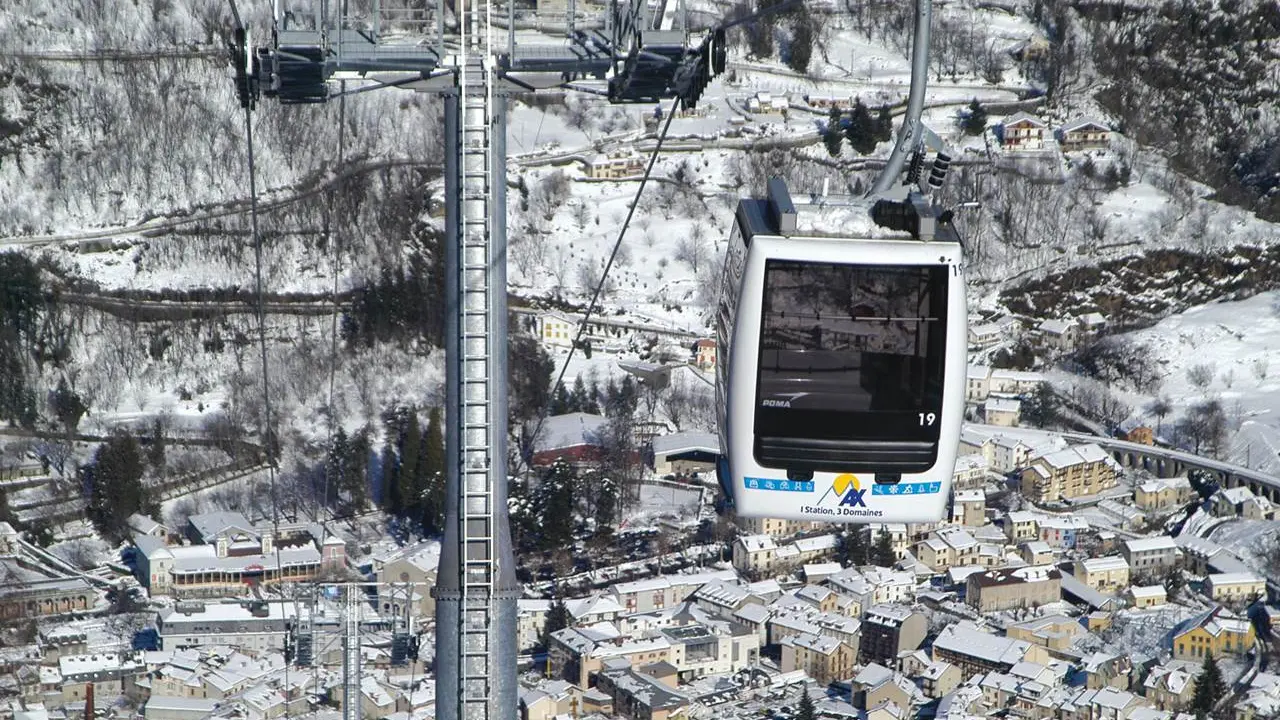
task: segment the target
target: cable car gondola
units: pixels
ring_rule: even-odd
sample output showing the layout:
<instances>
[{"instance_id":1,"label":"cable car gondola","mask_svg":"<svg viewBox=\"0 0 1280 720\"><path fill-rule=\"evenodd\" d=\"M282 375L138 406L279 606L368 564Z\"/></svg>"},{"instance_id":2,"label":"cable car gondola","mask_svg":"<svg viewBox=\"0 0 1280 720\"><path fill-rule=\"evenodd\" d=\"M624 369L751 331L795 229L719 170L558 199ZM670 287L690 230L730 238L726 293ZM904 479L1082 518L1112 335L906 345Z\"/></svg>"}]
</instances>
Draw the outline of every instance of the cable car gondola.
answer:
<instances>
[{"instance_id":1,"label":"cable car gondola","mask_svg":"<svg viewBox=\"0 0 1280 720\"><path fill-rule=\"evenodd\" d=\"M941 519L948 501L963 412L966 353L966 310L961 244L949 218L918 192L908 193L905 200L817 197L796 207L783 180L772 179L766 200L741 199L727 253L718 309L717 401L723 454L717 470L740 515L840 522L926 522Z\"/></svg>"}]
</instances>

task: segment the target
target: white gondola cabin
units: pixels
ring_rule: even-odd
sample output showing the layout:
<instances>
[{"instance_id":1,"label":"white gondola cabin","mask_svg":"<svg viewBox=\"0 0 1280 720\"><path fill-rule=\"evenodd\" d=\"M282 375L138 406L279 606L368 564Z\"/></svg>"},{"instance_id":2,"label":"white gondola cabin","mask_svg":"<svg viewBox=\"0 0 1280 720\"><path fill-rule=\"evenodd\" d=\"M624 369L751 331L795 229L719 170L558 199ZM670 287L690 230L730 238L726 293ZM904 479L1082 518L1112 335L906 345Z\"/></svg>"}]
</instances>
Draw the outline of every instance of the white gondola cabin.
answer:
<instances>
[{"instance_id":1,"label":"white gondola cabin","mask_svg":"<svg viewBox=\"0 0 1280 720\"><path fill-rule=\"evenodd\" d=\"M740 515L842 522L924 522L940 520L948 502L963 412L966 353L966 308L961 246L956 232L926 199L915 193L905 201L816 198L796 209L782 180L773 179L766 200L742 199L728 247L718 312L717 402L723 455L717 470Z\"/></svg>"}]
</instances>

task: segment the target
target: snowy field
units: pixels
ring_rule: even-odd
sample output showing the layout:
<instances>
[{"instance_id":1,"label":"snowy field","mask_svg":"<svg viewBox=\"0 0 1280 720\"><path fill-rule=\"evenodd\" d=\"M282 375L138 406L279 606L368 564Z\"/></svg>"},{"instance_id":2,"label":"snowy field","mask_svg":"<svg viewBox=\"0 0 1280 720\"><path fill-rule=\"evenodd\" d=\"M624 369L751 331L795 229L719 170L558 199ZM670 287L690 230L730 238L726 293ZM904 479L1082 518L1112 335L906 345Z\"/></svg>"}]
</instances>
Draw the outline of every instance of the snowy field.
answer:
<instances>
[{"instance_id":1,"label":"snowy field","mask_svg":"<svg viewBox=\"0 0 1280 720\"><path fill-rule=\"evenodd\" d=\"M1245 563L1260 573L1265 573L1265 556L1277 540L1277 536L1280 532L1280 521L1234 519L1215 527L1209 536L1210 539L1227 548Z\"/></svg>"},{"instance_id":2,"label":"snowy field","mask_svg":"<svg viewBox=\"0 0 1280 720\"><path fill-rule=\"evenodd\" d=\"M1197 307L1167 318L1152 327L1124 335L1138 345L1145 346L1162 370L1161 395L1169 398L1174 409L1163 421L1169 425L1191 405L1213 397L1221 401L1228 418L1242 423L1226 459L1232 462L1280 475L1280 412L1280 312L1276 311L1280 293L1270 291L1242 301L1214 303ZM1130 393L1126 399L1135 407L1135 419L1150 423L1157 421L1145 409L1153 398ZM1203 389L1192 384L1187 371L1202 364L1212 368L1212 382Z\"/></svg>"}]
</instances>

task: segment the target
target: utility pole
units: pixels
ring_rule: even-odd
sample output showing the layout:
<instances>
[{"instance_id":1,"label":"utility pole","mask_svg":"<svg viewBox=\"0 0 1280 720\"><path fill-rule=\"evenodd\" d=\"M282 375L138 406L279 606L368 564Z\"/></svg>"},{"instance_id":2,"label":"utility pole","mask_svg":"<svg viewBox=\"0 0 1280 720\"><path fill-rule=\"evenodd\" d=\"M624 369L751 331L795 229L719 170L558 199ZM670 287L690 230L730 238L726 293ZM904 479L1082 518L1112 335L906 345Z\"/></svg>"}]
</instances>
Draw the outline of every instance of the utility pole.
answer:
<instances>
[{"instance_id":1,"label":"utility pole","mask_svg":"<svg viewBox=\"0 0 1280 720\"><path fill-rule=\"evenodd\" d=\"M420 0L380 0L358 17L340 0L316 0L304 30L291 28L277 16L270 47L251 47L245 29L239 26L232 52L240 103L251 110L259 94L287 104L321 103L333 98L330 80L365 83L345 95L389 86L439 93L444 99L446 218L446 524L436 589L436 676L440 720L513 720L518 714L516 602L521 590L516 577L507 508L507 481L506 124L506 94L552 88L575 89L584 77L607 81L606 95L615 103L651 103L678 95L691 105L713 75L723 69L724 31L707 34L700 47L689 47L687 32L654 30L646 0L609 0L603 23L588 24L570 4L566 38L557 44L516 44L514 1L503 6L484 0L437 0L421 7ZM354 595L347 593L347 704L358 704L358 626Z\"/></svg>"}]
</instances>

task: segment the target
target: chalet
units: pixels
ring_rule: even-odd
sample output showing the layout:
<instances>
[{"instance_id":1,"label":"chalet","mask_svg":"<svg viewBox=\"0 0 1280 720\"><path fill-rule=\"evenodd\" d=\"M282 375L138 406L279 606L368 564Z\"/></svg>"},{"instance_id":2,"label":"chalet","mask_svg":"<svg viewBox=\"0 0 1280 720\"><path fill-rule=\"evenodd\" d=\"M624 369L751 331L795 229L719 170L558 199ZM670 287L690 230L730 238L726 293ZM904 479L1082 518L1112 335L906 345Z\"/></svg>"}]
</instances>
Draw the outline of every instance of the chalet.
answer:
<instances>
[{"instance_id":1,"label":"chalet","mask_svg":"<svg viewBox=\"0 0 1280 720\"><path fill-rule=\"evenodd\" d=\"M538 335L543 345L552 347L571 348L577 329L577 323L563 314L555 312L549 312L538 315Z\"/></svg>"},{"instance_id":2,"label":"chalet","mask_svg":"<svg viewBox=\"0 0 1280 720\"><path fill-rule=\"evenodd\" d=\"M597 154L587 164L586 173L589 178L606 180L626 178L643 174L645 166L645 159L636 153L627 153L618 155Z\"/></svg>"},{"instance_id":3,"label":"chalet","mask_svg":"<svg viewBox=\"0 0 1280 720\"><path fill-rule=\"evenodd\" d=\"M1036 150L1044 148L1049 129L1048 124L1039 118L1026 112L1019 112L1006 118L1000 125L1002 143L1005 148L1011 150Z\"/></svg>"},{"instance_id":4,"label":"chalet","mask_svg":"<svg viewBox=\"0 0 1280 720\"><path fill-rule=\"evenodd\" d=\"M700 370L707 371L715 370L716 363L717 347L714 339L704 338L696 341L693 345L692 349L694 357L694 363Z\"/></svg>"},{"instance_id":5,"label":"chalet","mask_svg":"<svg viewBox=\"0 0 1280 720\"><path fill-rule=\"evenodd\" d=\"M1111 137L1111 129L1106 123L1092 118L1080 118L1059 128L1057 132L1059 141L1064 151L1083 150L1105 148L1109 145Z\"/></svg>"},{"instance_id":6,"label":"chalet","mask_svg":"<svg viewBox=\"0 0 1280 720\"><path fill-rule=\"evenodd\" d=\"M1043 344L1052 349L1064 351L1069 351L1075 348L1080 336L1080 328L1078 324L1069 320L1049 319L1041 322L1037 328L1038 334Z\"/></svg>"}]
</instances>

